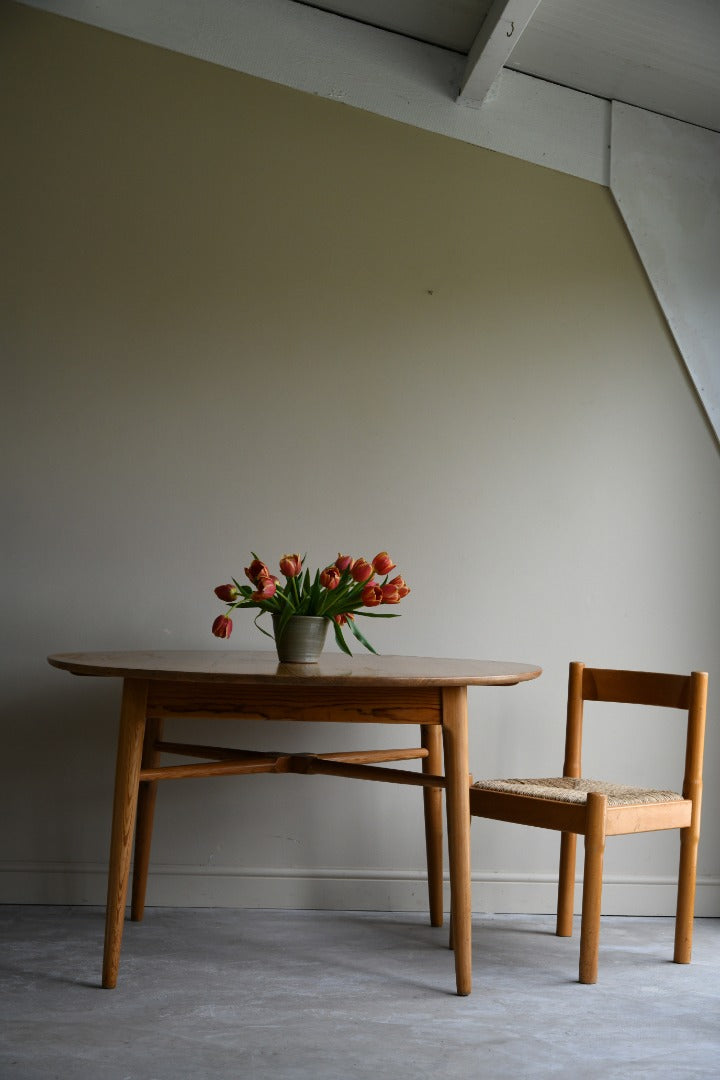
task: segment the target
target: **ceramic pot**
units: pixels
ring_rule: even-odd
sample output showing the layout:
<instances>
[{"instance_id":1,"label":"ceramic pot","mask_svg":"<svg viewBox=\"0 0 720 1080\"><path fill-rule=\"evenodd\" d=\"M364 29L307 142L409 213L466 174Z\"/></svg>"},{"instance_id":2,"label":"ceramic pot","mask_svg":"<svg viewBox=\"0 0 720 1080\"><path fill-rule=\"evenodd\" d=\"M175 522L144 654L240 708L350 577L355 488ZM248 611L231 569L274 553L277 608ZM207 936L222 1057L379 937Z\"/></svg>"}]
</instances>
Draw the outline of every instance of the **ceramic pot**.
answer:
<instances>
[{"instance_id":1,"label":"ceramic pot","mask_svg":"<svg viewBox=\"0 0 720 1080\"><path fill-rule=\"evenodd\" d=\"M293 663L314 663L318 661L324 647L329 621L323 617L307 616L293 616L288 620L279 638L277 630L280 616L273 615L276 647L280 662Z\"/></svg>"}]
</instances>

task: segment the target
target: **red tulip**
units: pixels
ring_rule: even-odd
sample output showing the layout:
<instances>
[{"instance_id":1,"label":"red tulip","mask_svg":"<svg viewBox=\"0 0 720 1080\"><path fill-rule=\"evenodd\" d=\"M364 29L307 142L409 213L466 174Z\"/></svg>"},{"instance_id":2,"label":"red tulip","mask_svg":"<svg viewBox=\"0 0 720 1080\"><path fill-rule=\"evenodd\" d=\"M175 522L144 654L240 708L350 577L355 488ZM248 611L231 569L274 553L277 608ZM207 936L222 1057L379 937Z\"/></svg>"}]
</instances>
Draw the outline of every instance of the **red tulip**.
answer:
<instances>
[{"instance_id":1,"label":"red tulip","mask_svg":"<svg viewBox=\"0 0 720 1080\"><path fill-rule=\"evenodd\" d=\"M368 607L379 606L383 601L383 592L381 587L374 582L368 582L365 586L361 595L362 603Z\"/></svg>"},{"instance_id":2,"label":"red tulip","mask_svg":"<svg viewBox=\"0 0 720 1080\"><path fill-rule=\"evenodd\" d=\"M343 555L339 553L334 565L342 572L352 569L354 561L350 555Z\"/></svg>"},{"instance_id":3,"label":"red tulip","mask_svg":"<svg viewBox=\"0 0 720 1080\"><path fill-rule=\"evenodd\" d=\"M411 591L402 577L399 574L388 582L389 585L393 585L397 588L400 599L404 598Z\"/></svg>"},{"instance_id":4,"label":"red tulip","mask_svg":"<svg viewBox=\"0 0 720 1080\"><path fill-rule=\"evenodd\" d=\"M239 590L232 584L220 585L214 589L215 595L221 600L228 603L233 603L239 594Z\"/></svg>"},{"instance_id":5,"label":"red tulip","mask_svg":"<svg viewBox=\"0 0 720 1080\"><path fill-rule=\"evenodd\" d=\"M382 576L389 574L390 571L396 567L387 552L384 551L377 554L372 561L372 565L376 573Z\"/></svg>"},{"instance_id":6,"label":"red tulip","mask_svg":"<svg viewBox=\"0 0 720 1080\"><path fill-rule=\"evenodd\" d=\"M395 604L400 602L400 597L398 587L389 583L381 586L382 600L383 604Z\"/></svg>"},{"instance_id":7,"label":"red tulip","mask_svg":"<svg viewBox=\"0 0 720 1080\"><path fill-rule=\"evenodd\" d=\"M364 558L357 559L352 568L351 573L354 580L359 583L365 582L373 575L373 565L367 562Z\"/></svg>"},{"instance_id":8,"label":"red tulip","mask_svg":"<svg viewBox=\"0 0 720 1080\"><path fill-rule=\"evenodd\" d=\"M219 638L225 639L229 638L232 632L233 624L231 619L225 615L219 615L214 621L212 625L212 634Z\"/></svg>"},{"instance_id":9,"label":"red tulip","mask_svg":"<svg viewBox=\"0 0 720 1080\"><path fill-rule=\"evenodd\" d=\"M300 554L286 554L281 557L279 564L281 572L288 578L292 578L298 576L302 570L302 562Z\"/></svg>"},{"instance_id":10,"label":"red tulip","mask_svg":"<svg viewBox=\"0 0 720 1080\"><path fill-rule=\"evenodd\" d=\"M329 590L334 590L339 585L341 577L341 573L337 566L333 565L324 569L320 575L320 583Z\"/></svg>"},{"instance_id":11,"label":"red tulip","mask_svg":"<svg viewBox=\"0 0 720 1080\"><path fill-rule=\"evenodd\" d=\"M257 601L266 600L273 597L277 589L277 579L269 575L256 581L258 588L252 595L252 600Z\"/></svg>"},{"instance_id":12,"label":"red tulip","mask_svg":"<svg viewBox=\"0 0 720 1080\"><path fill-rule=\"evenodd\" d=\"M245 574L254 585L257 585L261 580L270 576L267 566L258 559L254 559L248 567L244 569Z\"/></svg>"},{"instance_id":13,"label":"red tulip","mask_svg":"<svg viewBox=\"0 0 720 1080\"><path fill-rule=\"evenodd\" d=\"M340 626L345 625L348 621L353 620L353 622L355 617L353 613L343 613L333 616L334 621Z\"/></svg>"}]
</instances>

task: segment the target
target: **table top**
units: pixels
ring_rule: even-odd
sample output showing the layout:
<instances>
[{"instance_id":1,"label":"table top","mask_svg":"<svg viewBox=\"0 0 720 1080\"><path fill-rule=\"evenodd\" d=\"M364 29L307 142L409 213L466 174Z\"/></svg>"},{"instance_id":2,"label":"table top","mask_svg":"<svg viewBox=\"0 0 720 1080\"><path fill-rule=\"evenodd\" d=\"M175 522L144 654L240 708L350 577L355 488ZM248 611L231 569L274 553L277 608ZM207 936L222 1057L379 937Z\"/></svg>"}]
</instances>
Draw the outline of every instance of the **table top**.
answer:
<instances>
[{"instance_id":1,"label":"table top","mask_svg":"<svg viewBox=\"0 0 720 1080\"><path fill-rule=\"evenodd\" d=\"M341 653L324 653L318 663L304 664L279 663L274 651L181 651L171 650L68 653L51 655L47 659L52 666L80 675L186 682L218 682L250 685L268 683L290 685L322 684L328 686L423 686L510 685L537 678L543 669L531 664L488 660L366 655L351 657Z\"/></svg>"}]
</instances>

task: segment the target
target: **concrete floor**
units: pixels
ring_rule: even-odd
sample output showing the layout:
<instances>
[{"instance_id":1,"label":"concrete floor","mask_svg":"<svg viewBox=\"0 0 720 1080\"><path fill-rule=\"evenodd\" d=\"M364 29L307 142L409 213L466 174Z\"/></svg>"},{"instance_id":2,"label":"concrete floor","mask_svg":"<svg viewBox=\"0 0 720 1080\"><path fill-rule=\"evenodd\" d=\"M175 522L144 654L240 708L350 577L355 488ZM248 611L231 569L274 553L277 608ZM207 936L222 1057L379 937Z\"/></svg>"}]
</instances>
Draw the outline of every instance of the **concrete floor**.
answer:
<instances>
[{"instance_id":1,"label":"concrete floor","mask_svg":"<svg viewBox=\"0 0 720 1080\"><path fill-rule=\"evenodd\" d=\"M696 920L694 960L690 967L671 964L673 920L607 917L603 919L599 984L585 987L577 984L578 939L556 939L550 916L474 916L474 992L470 998L457 998L446 931L430 928L422 915L390 913L148 908L143 924L126 924L118 989L98 989L104 918L99 908L0 907L0 1077L4 1080L246 1080L352 1080L359 1077L447 1080L564 1077L579 1080L720 1078L720 920Z\"/></svg>"}]
</instances>

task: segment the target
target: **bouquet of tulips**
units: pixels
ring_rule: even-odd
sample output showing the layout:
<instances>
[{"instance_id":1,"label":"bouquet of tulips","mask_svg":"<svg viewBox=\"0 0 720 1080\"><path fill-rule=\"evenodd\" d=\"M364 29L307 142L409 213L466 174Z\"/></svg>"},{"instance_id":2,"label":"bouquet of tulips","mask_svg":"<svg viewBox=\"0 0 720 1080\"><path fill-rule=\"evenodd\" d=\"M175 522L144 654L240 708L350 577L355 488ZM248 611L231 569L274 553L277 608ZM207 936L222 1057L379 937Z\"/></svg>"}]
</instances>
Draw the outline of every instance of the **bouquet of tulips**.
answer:
<instances>
[{"instance_id":1,"label":"bouquet of tulips","mask_svg":"<svg viewBox=\"0 0 720 1080\"><path fill-rule=\"evenodd\" d=\"M390 580L389 575L396 567L386 551L376 555L372 561L339 554L335 562L314 574L303 568L303 558L298 554L286 554L279 560L279 568L285 579L284 585L252 551L253 561L243 570L251 585L241 584L233 578L230 584L220 585L214 591L217 597L228 605L228 613L217 616L212 625L212 634L219 638L230 638L233 624L229 613L238 608L260 608L254 621L259 630L272 638L256 621L266 612L277 617L276 632L279 636L292 616L310 616L323 617L332 623L338 645L344 653L351 654L343 635L343 627L347 626L366 649L376 652L356 625L355 616L394 618L397 613L366 611L359 609L398 604L411 590L399 574Z\"/></svg>"}]
</instances>

